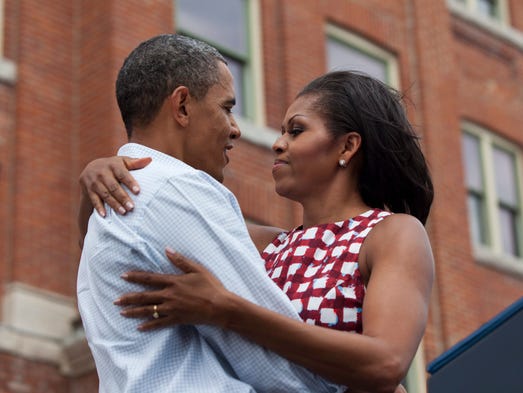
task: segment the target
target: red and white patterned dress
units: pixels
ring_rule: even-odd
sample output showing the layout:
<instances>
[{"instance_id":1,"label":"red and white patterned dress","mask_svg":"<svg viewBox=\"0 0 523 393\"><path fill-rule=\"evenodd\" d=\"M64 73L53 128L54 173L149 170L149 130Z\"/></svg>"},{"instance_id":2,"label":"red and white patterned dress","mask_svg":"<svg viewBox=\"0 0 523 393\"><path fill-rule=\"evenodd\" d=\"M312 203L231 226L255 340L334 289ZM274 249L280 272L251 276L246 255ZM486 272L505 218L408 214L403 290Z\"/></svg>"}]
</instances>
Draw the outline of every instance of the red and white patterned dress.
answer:
<instances>
[{"instance_id":1,"label":"red and white patterned dress","mask_svg":"<svg viewBox=\"0 0 523 393\"><path fill-rule=\"evenodd\" d=\"M373 227L391 213L378 209L371 209L356 217L343 221L315 226L304 230L299 227L289 232L282 233L267 246L262 254L269 277L282 289L291 300L303 320L308 323L341 330L362 333L362 306L366 290L359 269L358 258L361 246L366 237Z\"/></svg>"}]
</instances>

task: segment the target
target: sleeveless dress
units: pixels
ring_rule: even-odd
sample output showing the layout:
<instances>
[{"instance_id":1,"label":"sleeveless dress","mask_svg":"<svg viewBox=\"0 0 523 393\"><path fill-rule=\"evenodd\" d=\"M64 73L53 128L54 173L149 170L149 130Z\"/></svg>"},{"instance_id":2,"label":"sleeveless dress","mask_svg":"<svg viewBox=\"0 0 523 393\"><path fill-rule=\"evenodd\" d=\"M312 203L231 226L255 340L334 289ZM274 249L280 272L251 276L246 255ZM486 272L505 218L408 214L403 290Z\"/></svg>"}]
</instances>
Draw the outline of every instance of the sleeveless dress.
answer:
<instances>
[{"instance_id":1,"label":"sleeveless dress","mask_svg":"<svg viewBox=\"0 0 523 393\"><path fill-rule=\"evenodd\" d=\"M361 246L366 237L374 226L392 213L377 209L371 209L360 215L344 221L319 225L305 229L301 227L280 234L265 249L262 254L268 275L288 296L303 320L307 323L345 331L362 333L362 307L366 289L363 282L359 268L358 259Z\"/></svg>"}]
</instances>

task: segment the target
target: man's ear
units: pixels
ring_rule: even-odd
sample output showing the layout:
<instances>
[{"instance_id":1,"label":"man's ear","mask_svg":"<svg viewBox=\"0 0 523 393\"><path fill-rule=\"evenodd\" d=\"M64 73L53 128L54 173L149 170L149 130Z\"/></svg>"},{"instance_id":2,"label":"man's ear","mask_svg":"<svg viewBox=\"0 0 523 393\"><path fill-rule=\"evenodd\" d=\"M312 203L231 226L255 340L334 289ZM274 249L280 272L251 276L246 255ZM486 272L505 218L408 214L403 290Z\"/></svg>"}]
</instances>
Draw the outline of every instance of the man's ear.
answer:
<instances>
[{"instance_id":1,"label":"man's ear","mask_svg":"<svg viewBox=\"0 0 523 393\"><path fill-rule=\"evenodd\" d=\"M344 143L342 147L342 151L340 155L340 159L344 159L347 164L353 158L360 149L361 145L361 135L356 132L350 132L343 136L343 141Z\"/></svg>"},{"instance_id":2,"label":"man's ear","mask_svg":"<svg viewBox=\"0 0 523 393\"><path fill-rule=\"evenodd\" d=\"M173 120L179 124L183 127L187 126L189 122L189 107L193 99L190 94L188 88L184 86L178 86L172 93L169 97L170 108L172 114Z\"/></svg>"}]
</instances>

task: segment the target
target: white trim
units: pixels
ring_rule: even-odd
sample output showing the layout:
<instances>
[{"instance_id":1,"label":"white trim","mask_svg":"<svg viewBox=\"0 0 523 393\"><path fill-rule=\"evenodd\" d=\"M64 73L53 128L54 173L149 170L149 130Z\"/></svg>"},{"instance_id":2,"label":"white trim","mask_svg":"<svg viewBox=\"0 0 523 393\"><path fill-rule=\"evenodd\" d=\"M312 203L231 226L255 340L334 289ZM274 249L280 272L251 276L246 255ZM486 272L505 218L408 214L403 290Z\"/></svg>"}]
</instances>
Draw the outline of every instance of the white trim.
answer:
<instances>
[{"instance_id":1,"label":"white trim","mask_svg":"<svg viewBox=\"0 0 523 393\"><path fill-rule=\"evenodd\" d=\"M0 325L0 350L29 359L49 362L58 365L62 373L66 375L77 375L94 369L94 364L82 330L74 329L74 323L79 317L75 302L73 299L21 283L11 283L6 286L2 307L2 317Z\"/></svg>"},{"instance_id":2,"label":"white trim","mask_svg":"<svg viewBox=\"0 0 523 393\"><path fill-rule=\"evenodd\" d=\"M278 136L278 132L274 129L253 123L251 120L243 118L236 118L237 123L240 128L242 134L241 138L255 145L271 149Z\"/></svg>"},{"instance_id":3,"label":"white trim","mask_svg":"<svg viewBox=\"0 0 523 393\"><path fill-rule=\"evenodd\" d=\"M250 55L249 57L251 62L250 67L250 72L252 80L251 88L248 89L248 94L252 94L253 118L254 123L260 126L265 125L266 119L265 96L263 64L263 46L261 30L261 13L259 0L251 0L252 4L249 5L249 33L250 37L249 48Z\"/></svg>"},{"instance_id":4,"label":"white trim","mask_svg":"<svg viewBox=\"0 0 523 393\"><path fill-rule=\"evenodd\" d=\"M4 10L5 2L4 0L0 0L0 60L3 56L4 52L4 39L5 35L4 30L5 26L4 19Z\"/></svg>"},{"instance_id":5,"label":"white trim","mask_svg":"<svg viewBox=\"0 0 523 393\"><path fill-rule=\"evenodd\" d=\"M396 89L400 89L399 70L398 62L395 55L359 36L337 26L330 24L326 24L325 31L328 37L331 37L345 42L351 46L364 52L385 62L387 66L387 83L392 87Z\"/></svg>"},{"instance_id":6,"label":"white trim","mask_svg":"<svg viewBox=\"0 0 523 393\"><path fill-rule=\"evenodd\" d=\"M0 56L0 82L6 82L10 84L14 84L16 82L17 76L17 70L16 65L12 61L7 59Z\"/></svg>"},{"instance_id":7,"label":"white trim","mask_svg":"<svg viewBox=\"0 0 523 393\"><path fill-rule=\"evenodd\" d=\"M425 364L424 345L422 340L417 350L416 354L411 364L410 368L406 377L407 389L408 393L427 393L426 377Z\"/></svg>"},{"instance_id":8,"label":"white trim","mask_svg":"<svg viewBox=\"0 0 523 393\"><path fill-rule=\"evenodd\" d=\"M521 275L523 275L523 258L518 258L503 252L500 225L499 225L497 213L498 209L498 201L495 184L494 163L493 161L492 150L494 146L498 146L514 154L515 160L515 172L516 190L518 197L518 202L520 209L523 209L523 181L521 180L523 175L523 158L522 151L515 145L484 128L478 125L468 121L463 121L461 125L462 130L478 137L480 144L482 170L484 181L484 190L487 218L487 222L481 225L486 225L488 233L487 237L490 244L487 246L483 245L473 244L474 252L474 256L478 263L499 268L504 271ZM519 224L523 226L523 214L520 210ZM520 238L518 246L523 248L523 243Z\"/></svg>"},{"instance_id":9,"label":"white trim","mask_svg":"<svg viewBox=\"0 0 523 393\"><path fill-rule=\"evenodd\" d=\"M468 9L452 0L447 0L447 4L450 11L453 15L473 24L487 31L497 37L503 39L516 46L518 49L523 50L523 33L511 27L508 23L508 5L506 4L500 8L500 13L505 13L504 21L490 18L481 15Z\"/></svg>"},{"instance_id":10,"label":"white trim","mask_svg":"<svg viewBox=\"0 0 523 393\"><path fill-rule=\"evenodd\" d=\"M475 260L480 264L485 266L494 268L508 274L512 275L516 275L523 278L523 260L518 258L513 257L509 255L496 253L489 249L485 247L475 246L473 251Z\"/></svg>"}]
</instances>

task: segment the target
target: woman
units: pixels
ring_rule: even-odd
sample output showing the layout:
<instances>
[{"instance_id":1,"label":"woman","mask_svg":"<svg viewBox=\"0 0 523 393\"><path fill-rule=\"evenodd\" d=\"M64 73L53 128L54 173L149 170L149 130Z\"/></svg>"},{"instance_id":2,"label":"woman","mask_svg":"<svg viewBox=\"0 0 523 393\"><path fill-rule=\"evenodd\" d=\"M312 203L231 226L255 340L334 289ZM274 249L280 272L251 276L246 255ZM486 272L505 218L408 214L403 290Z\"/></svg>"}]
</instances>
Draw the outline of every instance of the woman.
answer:
<instances>
[{"instance_id":1,"label":"woman","mask_svg":"<svg viewBox=\"0 0 523 393\"><path fill-rule=\"evenodd\" d=\"M277 193L303 205L303 225L288 232L273 228L251 227L250 232L265 261L268 274L289 297L306 323L295 321L249 302L228 291L208 272L199 265L171 251L166 254L186 275L164 275L142 272L129 272L125 278L130 281L155 286L156 290L124 295L115 303L127 307L121 312L125 317L150 318L152 305L156 305L161 318L148 320L139 327L144 330L166 327L173 324L211 324L232 330L330 380L350 387L351 391L392 392L404 377L423 335L427 319L428 305L433 279L433 257L424 227L433 197L432 182L415 134L407 119L398 94L377 80L348 71L327 73L314 80L301 91L287 111L282 126L282 133L273 146L276 157L272 171ZM132 189L133 184L121 160L97 161L104 168L86 168L81 180L95 207L100 208L100 199L91 194L114 182L114 177L105 178L109 168ZM127 201L118 190L112 193L113 200L105 198L114 208Z\"/></svg>"}]
</instances>

